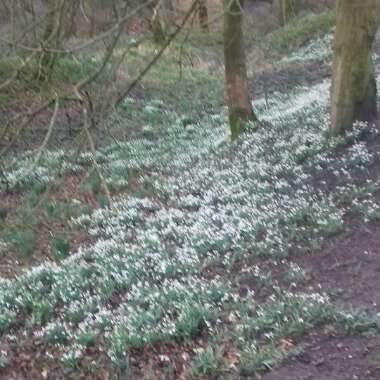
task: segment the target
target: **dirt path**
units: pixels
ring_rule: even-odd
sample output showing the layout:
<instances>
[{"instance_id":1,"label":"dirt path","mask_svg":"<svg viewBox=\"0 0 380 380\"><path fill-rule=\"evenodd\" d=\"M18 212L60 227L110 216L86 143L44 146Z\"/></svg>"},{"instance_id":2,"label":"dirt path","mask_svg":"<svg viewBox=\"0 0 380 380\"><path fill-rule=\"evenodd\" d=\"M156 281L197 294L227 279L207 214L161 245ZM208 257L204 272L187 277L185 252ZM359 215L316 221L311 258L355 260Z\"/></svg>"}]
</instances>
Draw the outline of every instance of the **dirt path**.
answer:
<instances>
[{"instance_id":1,"label":"dirt path","mask_svg":"<svg viewBox=\"0 0 380 380\"><path fill-rule=\"evenodd\" d=\"M298 260L299 265L310 272L310 285L313 286L320 284L323 290L330 294L333 301L347 303L372 310L380 311L380 220L368 225L362 224L354 224L340 237L332 241L320 252L314 255Z\"/></svg>"},{"instance_id":2,"label":"dirt path","mask_svg":"<svg viewBox=\"0 0 380 380\"><path fill-rule=\"evenodd\" d=\"M380 337L375 337L371 338L365 337L343 337L321 331L316 331L306 337L302 342L303 352L297 357L286 361L280 368L269 373L263 376L261 380L376 380L380 379Z\"/></svg>"},{"instance_id":3,"label":"dirt path","mask_svg":"<svg viewBox=\"0 0 380 380\"><path fill-rule=\"evenodd\" d=\"M308 272L305 287L321 288L331 296L332 302L348 304L380 313L380 220L367 225L352 221L351 225L344 234L328 242L324 249L310 256L300 258L294 260ZM337 331L327 329L315 330L297 342L302 348L301 354L286 361L277 369L263 376L262 380L380 380L380 336L367 337L363 336L342 336Z\"/></svg>"}]
</instances>

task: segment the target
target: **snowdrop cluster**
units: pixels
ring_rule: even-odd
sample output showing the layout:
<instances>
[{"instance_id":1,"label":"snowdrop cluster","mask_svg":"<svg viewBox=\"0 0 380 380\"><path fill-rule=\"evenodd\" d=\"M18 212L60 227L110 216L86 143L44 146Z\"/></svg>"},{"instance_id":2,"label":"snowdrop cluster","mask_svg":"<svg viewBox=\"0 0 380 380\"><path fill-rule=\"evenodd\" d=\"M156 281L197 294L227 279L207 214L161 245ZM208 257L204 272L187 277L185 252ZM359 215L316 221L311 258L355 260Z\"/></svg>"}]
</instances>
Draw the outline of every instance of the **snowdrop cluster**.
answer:
<instances>
[{"instance_id":1,"label":"snowdrop cluster","mask_svg":"<svg viewBox=\"0 0 380 380\"><path fill-rule=\"evenodd\" d=\"M307 61L324 61L332 56L332 48L331 50L333 36L330 34L326 34L326 35L313 40L304 47L287 56L280 60L279 65L294 63L301 63Z\"/></svg>"},{"instance_id":2,"label":"snowdrop cluster","mask_svg":"<svg viewBox=\"0 0 380 380\"><path fill-rule=\"evenodd\" d=\"M170 112L164 116L171 122L154 139L149 136L157 130L148 126L143 132L145 136L101 149L96 157L110 185L118 187L127 185L130 172L138 171L140 185L150 185L154 192L144 196L129 194L117 200L112 208L97 210L72 221L79 227L87 230L95 242L89 247L80 249L58 265L48 262L26 271L14 280L0 280L0 330L6 340L16 323L33 327L35 334L61 350L63 364L74 366L90 343L100 341L110 360L116 364L125 359L128 349L163 339L193 337L200 329L211 334L222 324L229 325L228 318L221 318L230 312L236 324L234 330L243 350L256 350L263 335L270 342L288 327L297 325L306 328L333 317L333 309L326 295L316 293L302 294L275 288L263 305L256 304L254 288L248 292L249 297L240 296L237 284L226 276L220 276L210 268L217 267L228 273L235 263L249 261L260 256L275 260L287 256L292 249L302 249L306 242L339 232L343 227L343 218L349 207L342 197L358 194L352 207L367 207L367 214L378 215L379 207L368 189L379 185L373 181L356 185L348 184L354 170L364 171L377 157L360 138L361 133L376 134L376 128L360 123L345 137L329 142L322 137L327 124L329 81L310 87L301 87L287 94L274 93L267 105L263 99L252 103L261 120L268 126L250 130L233 145L223 143L227 138L224 110L219 117L212 115L188 128L177 114ZM44 182L51 180L63 156L62 152L52 156L47 153L33 178L38 178ZM91 162L92 157L83 153L78 163L65 166L71 170L79 170ZM257 265L244 271L263 281L269 280ZM8 177L15 183L22 177L22 167L15 164ZM150 116L158 114L162 103L145 106L145 110ZM334 149L345 144L350 145L337 161ZM253 314L240 311L252 307L257 311ZM290 269L298 275L302 270L293 265ZM331 175L330 184L319 173Z\"/></svg>"}]
</instances>

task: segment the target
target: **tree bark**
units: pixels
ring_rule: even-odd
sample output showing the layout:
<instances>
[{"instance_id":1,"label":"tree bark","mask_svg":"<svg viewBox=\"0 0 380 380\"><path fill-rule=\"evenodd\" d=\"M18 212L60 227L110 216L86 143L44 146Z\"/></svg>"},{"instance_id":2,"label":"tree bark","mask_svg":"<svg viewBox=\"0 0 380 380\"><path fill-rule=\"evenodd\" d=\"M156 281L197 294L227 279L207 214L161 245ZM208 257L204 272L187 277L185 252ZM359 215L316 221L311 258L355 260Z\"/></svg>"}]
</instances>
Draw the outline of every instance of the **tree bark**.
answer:
<instances>
[{"instance_id":1,"label":"tree bark","mask_svg":"<svg viewBox=\"0 0 380 380\"><path fill-rule=\"evenodd\" d=\"M296 0L274 0L273 7L274 5L274 12L278 21L279 25L283 26L287 24L289 20L295 16L296 14Z\"/></svg>"},{"instance_id":2,"label":"tree bark","mask_svg":"<svg viewBox=\"0 0 380 380\"><path fill-rule=\"evenodd\" d=\"M45 19L45 26L42 38L42 46L46 49L41 52L38 57L38 69L36 77L40 81L48 81L50 79L56 58L56 53L51 52L50 50L59 48L60 44L63 20L62 20L65 8L65 0L43 0Z\"/></svg>"},{"instance_id":3,"label":"tree bark","mask_svg":"<svg viewBox=\"0 0 380 380\"><path fill-rule=\"evenodd\" d=\"M79 2L75 0L65 0L64 12L63 19L63 36L65 40L71 38L72 36L76 36L77 32L77 23L76 16L79 12Z\"/></svg>"},{"instance_id":4,"label":"tree bark","mask_svg":"<svg viewBox=\"0 0 380 380\"><path fill-rule=\"evenodd\" d=\"M201 29L206 32L209 32L209 22L208 13L207 0L199 0L199 8L198 13L199 17L199 21Z\"/></svg>"},{"instance_id":5,"label":"tree bark","mask_svg":"<svg viewBox=\"0 0 380 380\"><path fill-rule=\"evenodd\" d=\"M168 35L170 27L169 28L168 12L172 6L170 1L166 0L156 0L154 6L153 11L153 15L151 21L151 27L153 34L153 38L155 42L159 44L165 42Z\"/></svg>"},{"instance_id":6,"label":"tree bark","mask_svg":"<svg viewBox=\"0 0 380 380\"><path fill-rule=\"evenodd\" d=\"M247 121L255 119L251 105L248 91L247 74L243 41L243 12L244 0L224 0L224 45L225 67L225 88L229 111L229 118L231 134L231 138L234 139L242 132L244 125Z\"/></svg>"},{"instance_id":7,"label":"tree bark","mask_svg":"<svg viewBox=\"0 0 380 380\"><path fill-rule=\"evenodd\" d=\"M331 115L330 136L336 136L351 128L354 120L369 121L377 116L376 98L377 92L371 50L375 36L378 22L379 0L337 0L336 10L337 16L333 47L334 51L333 74L331 90Z\"/></svg>"}]
</instances>

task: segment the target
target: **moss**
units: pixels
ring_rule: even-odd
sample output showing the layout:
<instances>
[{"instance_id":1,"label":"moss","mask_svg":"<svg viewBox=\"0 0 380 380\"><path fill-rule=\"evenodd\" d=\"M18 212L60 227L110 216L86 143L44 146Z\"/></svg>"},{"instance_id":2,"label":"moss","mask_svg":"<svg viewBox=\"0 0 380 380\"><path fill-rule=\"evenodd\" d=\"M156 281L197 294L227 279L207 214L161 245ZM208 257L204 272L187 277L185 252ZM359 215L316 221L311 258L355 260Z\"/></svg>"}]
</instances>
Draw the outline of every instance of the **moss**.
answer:
<instances>
[{"instance_id":1,"label":"moss","mask_svg":"<svg viewBox=\"0 0 380 380\"><path fill-rule=\"evenodd\" d=\"M244 123L241 119L238 113L234 113L234 112L230 114L229 121L230 125L231 139L232 141L236 139L242 132L244 127Z\"/></svg>"},{"instance_id":2,"label":"moss","mask_svg":"<svg viewBox=\"0 0 380 380\"><path fill-rule=\"evenodd\" d=\"M371 0L363 0L362 6L358 7L356 0L338 0L337 5L337 24L334 39L334 50L335 54L333 66L331 123L330 134L335 136L350 128L355 120L368 121L377 116L376 103L376 86L371 51L373 41L376 33L378 17L378 5Z\"/></svg>"},{"instance_id":3,"label":"moss","mask_svg":"<svg viewBox=\"0 0 380 380\"><path fill-rule=\"evenodd\" d=\"M229 0L225 0L224 5L225 9L224 24L224 45L225 67L225 86L229 109L231 136L234 140L242 130L242 126L245 122L254 118L254 116L249 99L247 78L246 61L243 40L243 15L238 4L234 2L232 4Z\"/></svg>"},{"instance_id":4,"label":"moss","mask_svg":"<svg viewBox=\"0 0 380 380\"><path fill-rule=\"evenodd\" d=\"M231 110L230 109L229 120L230 125L231 139L232 141L236 139L240 134L246 130L246 126L249 121L257 121L257 117L253 114L249 113L248 114L246 109L235 108Z\"/></svg>"}]
</instances>

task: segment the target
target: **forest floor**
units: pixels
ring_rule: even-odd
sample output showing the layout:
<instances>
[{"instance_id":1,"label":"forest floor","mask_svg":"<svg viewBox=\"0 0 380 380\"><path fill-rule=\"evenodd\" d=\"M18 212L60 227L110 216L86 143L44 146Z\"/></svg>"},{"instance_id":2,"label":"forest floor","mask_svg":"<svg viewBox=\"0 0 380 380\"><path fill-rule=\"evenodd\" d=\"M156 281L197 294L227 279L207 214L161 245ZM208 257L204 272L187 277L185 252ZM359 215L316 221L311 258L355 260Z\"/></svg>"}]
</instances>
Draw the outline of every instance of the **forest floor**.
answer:
<instances>
[{"instance_id":1,"label":"forest floor","mask_svg":"<svg viewBox=\"0 0 380 380\"><path fill-rule=\"evenodd\" d=\"M252 125L240 140L230 145L226 128L227 116L223 103L222 71L192 58L183 68L181 80L174 78L173 56L179 52L175 46L153 70L135 94L123 102L121 107L104 122L123 142L112 143L107 133L99 132L97 160L114 199L110 209L88 152L47 150L35 166L32 153L19 153L26 148L20 145L5 167L1 184L0 274L0 379L168 379L367 380L380 379L380 272L380 124L359 124L345 136L329 142L323 137L327 124L331 50L329 33L312 30L326 24L326 18L307 18L279 33L287 38L297 35L302 22L312 29L293 48L283 52L284 40L273 34L261 43L273 47L271 62L263 61L250 80L254 109L266 127ZM67 139L64 114L57 140L63 145ZM137 68L150 52L149 45L135 60Z\"/></svg>"},{"instance_id":2,"label":"forest floor","mask_svg":"<svg viewBox=\"0 0 380 380\"><path fill-rule=\"evenodd\" d=\"M329 242L327 247L307 258L303 258L295 261L309 272L307 285L321 284L323 290L329 293L336 301L380 312L379 284L380 254L380 222L374 222L369 225L357 224L353 220L347 231L341 236ZM285 380L340 379L380 379L380 336L346 336L327 328L319 328L310 332L304 337L297 339L295 343L302 346L302 353L284 361L279 368L263 376L263 380Z\"/></svg>"}]
</instances>

